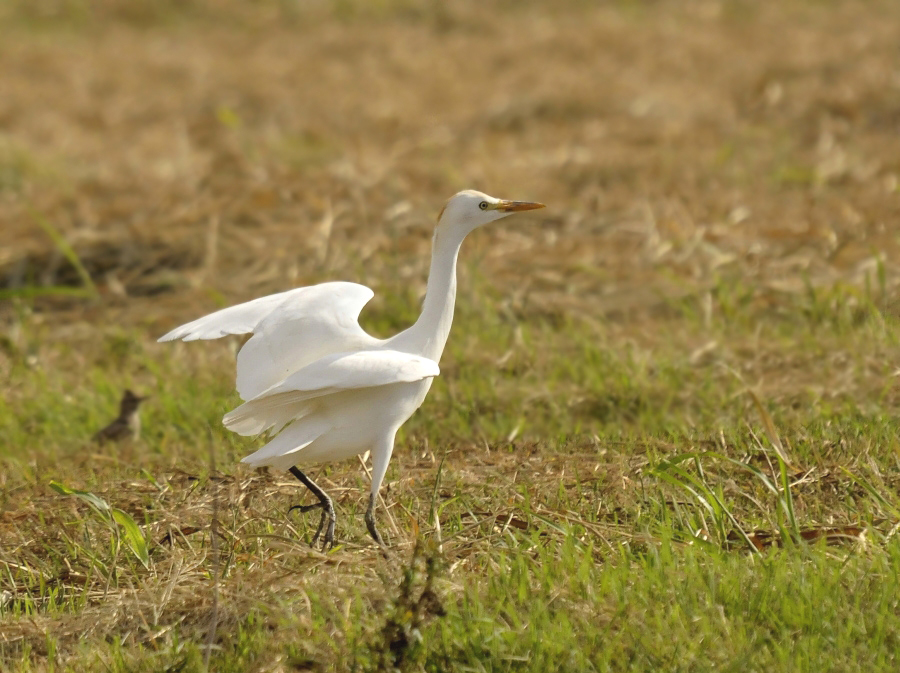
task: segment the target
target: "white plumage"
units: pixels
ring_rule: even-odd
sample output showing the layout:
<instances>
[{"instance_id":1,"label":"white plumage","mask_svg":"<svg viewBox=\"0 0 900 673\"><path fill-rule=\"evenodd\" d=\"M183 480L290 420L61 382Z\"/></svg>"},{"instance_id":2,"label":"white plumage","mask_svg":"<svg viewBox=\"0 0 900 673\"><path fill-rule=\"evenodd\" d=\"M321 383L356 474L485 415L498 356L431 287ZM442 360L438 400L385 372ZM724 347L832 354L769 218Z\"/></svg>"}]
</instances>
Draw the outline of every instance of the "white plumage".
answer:
<instances>
[{"instance_id":1,"label":"white plumage","mask_svg":"<svg viewBox=\"0 0 900 673\"><path fill-rule=\"evenodd\" d=\"M464 237L477 227L518 211L542 208L542 204L500 200L469 189L450 198L436 225L431 268L422 314L413 326L388 340L375 339L358 325L358 315L374 294L368 287L348 282L330 282L271 295L216 312L170 331L159 341L213 339L235 334L253 334L238 353L236 388L244 402L223 418L226 427L244 436L268 432L277 436L242 461L255 466L267 465L289 470L319 498L319 503L298 509L322 508L322 518L312 544L325 528L324 546L333 544L335 515L331 499L296 466L345 459L369 450L372 457L372 486L366 520L370 534L379 544L383 544L374 522L375 499L387 469L397 430L422 403L434 377L439 374L438 362L449 334L455 300L457 255Z\"/></svg>"}]
</instances>

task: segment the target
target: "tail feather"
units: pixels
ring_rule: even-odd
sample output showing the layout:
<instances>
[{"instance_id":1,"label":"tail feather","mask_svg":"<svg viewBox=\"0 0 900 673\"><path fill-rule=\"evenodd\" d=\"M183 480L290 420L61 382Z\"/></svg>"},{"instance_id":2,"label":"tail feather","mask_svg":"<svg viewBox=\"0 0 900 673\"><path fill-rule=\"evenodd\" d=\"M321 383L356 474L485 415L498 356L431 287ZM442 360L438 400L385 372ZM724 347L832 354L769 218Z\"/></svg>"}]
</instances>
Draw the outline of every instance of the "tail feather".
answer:
<instances>
[{"instance_id":1,"label":"tail feather","mask_svg":"<svg viewBox=\"0 0 900 673\"><path fill-rule=\"evenodd\" d=\"M311 415L292 424L256 452L242 459L243 462L255 467L270 465L281 467L294 464L300 460L297 454L331 429L330 423L324 419L315 415Z\"/></svg>"},{"instance_id":2,"label":"tail feather","mask_svg":"<svg viewBox=\"0 0 900 673\"><path fill-rule=\"evenodd\" d=\"M311 413L315 404L308 394L300 392L292 391L251 400L237 407L223 417L223 424L232 431L244 436L255 436L267 431L273 434L295 419L301 419Z\"/></svg>"}]
</instances>

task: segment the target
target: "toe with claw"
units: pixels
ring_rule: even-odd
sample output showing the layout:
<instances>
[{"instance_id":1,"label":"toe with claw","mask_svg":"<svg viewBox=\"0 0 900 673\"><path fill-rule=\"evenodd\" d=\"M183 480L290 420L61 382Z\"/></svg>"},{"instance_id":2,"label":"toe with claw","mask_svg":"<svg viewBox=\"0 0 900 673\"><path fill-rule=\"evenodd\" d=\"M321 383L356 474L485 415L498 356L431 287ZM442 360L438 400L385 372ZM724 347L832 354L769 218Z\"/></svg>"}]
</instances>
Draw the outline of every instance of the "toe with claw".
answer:
<instances>
[{"instance_id":1,"label":"toe with claw","mask_svg":"<svg viewBox=\"0 0 900 673\"><path fill-rule=\"evenodd\" d=\"M319 498L319 502L309 505L295 505L288 510L288 514L295 510L304 513L317 509L322 510L319 524L310 544L314 549L320 536L324 532L322 551L326 551L334 546L334 535L336 516L332 501L325 492L295 466L289 469L303 484L307 486L314 495Z\"/></svg>"}]
</instances>

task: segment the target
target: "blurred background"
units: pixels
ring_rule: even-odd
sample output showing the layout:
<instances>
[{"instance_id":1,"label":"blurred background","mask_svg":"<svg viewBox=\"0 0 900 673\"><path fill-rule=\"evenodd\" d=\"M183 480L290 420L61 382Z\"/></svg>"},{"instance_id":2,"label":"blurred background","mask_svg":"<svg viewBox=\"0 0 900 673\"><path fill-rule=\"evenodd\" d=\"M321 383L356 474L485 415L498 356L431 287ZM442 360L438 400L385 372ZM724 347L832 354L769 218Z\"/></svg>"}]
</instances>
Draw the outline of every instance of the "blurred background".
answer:
<instances>
[{"instance_id":1,"label":"blurred background","mask_svg":"<svg viewBox=\"0 0 900 673\"><path fill-rule=\"evenodd\" d=\"M382 336L414 320L424 288L434 219L448 196L470 186L504 198L540 200L549 206L527 221L510 221L475 234L462 250L460 312L445 364L481 375L486 362L507 372L486 394L518 394L517 416L534 413L531 430L597 433L624 425L645 430L644 411L675 405L680 427L729 415L696 391L713 386L757 385L784 411L831 399L894 404L890 347L857 327L881 323L893 312L900 247L900 7L894 2L748 2L737 0L578 2L364 0L187 0L10 0L0 5L0 330L0 367L10 403L25 409L37 386L89 411L96 426L127 384L151 390L166 386L154 339L171 327L212 309L294 286L336 279L362 281L377 292L362 322ZM603 352L626 353L630 389L613 394L616 376L586 384L582 370L608 366L584 356L587 343ZM660 396L652 383L664 361L676 366L681 389ZM231 378L230 350L216 361L223 395ZM574 361L570 371L541 369L541 362L558 355ZM179 356L182 368L206 363L203 347ZM504 437L518 426L512 421L485 434ZM35 380L22 373L37 368L46 373Z\"/></svg>"}]
</instances>

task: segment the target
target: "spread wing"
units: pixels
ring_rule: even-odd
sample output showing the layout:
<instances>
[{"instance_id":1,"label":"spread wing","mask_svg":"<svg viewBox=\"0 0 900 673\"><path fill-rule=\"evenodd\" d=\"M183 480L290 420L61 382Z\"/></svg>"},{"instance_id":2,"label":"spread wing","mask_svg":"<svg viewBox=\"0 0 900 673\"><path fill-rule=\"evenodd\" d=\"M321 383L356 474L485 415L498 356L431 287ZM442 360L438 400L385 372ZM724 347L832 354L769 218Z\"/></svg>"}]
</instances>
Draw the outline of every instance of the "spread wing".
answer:
<instances>
[{"instance_id":1,"label":"spread wing","mask_svg":"<svg viewBox=\"0 0 900 673\"><path fill-rule=\"evenodd\" d=\"M291 420L308 415L311 411L308 403L312 400L343 391L378 387L395 383L413 382L439 375L439 367L434 361L420 356L391 350L367 350L328 355L295 372L284 380L228 413L222 420L227 428L244 435L258 434L270 428L276 431Z\"/></svg>"},{"instance_id":2,"label":"spread wing","mask_svg":"<svg viewBox=\"0 0 900 673\"><path fill-rule=\"evenodd\" d=\"M271 295L218 311L177 328L164 335L158 341L212 339L232 334L254 334L240 350L237 361L237 389L242 399L249 400L287 379L292 374L328 355L371 348L381 342L367 334L358 324L358 316L364 306L373 296L372 290L362 285L346 282L330 282Z\"/></svg>"}]
</instances>

